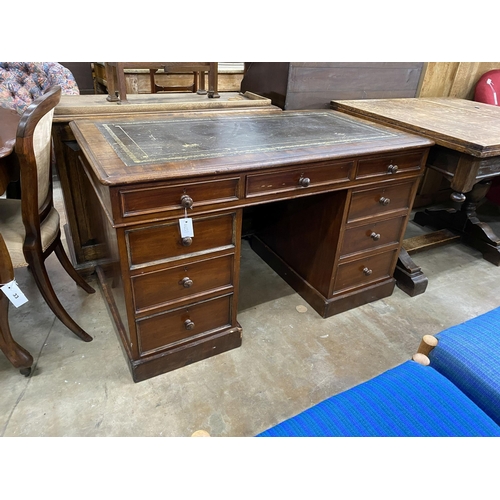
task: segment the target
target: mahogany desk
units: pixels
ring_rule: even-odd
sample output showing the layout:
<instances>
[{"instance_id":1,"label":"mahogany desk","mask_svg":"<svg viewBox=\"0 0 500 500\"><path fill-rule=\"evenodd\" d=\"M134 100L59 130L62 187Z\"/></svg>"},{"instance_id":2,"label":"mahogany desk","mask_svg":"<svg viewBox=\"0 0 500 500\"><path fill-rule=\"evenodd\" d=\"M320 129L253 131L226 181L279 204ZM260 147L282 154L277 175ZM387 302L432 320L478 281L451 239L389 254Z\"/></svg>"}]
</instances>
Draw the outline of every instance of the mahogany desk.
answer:
<instances>
[{"instance_id":1,"label":"mahogany desk","mask_svg":"<svg viewBox=\"0 0 500 500\"><path fill-rule=\"evenodd\" d=\"M425 238L419 237L419 243L407 240L402 244L409 252L441 244L458 236L465 243L481 251L484 258L496 265L500 265L500 240L488 225L479 221L475 212L477 204L486 194L492 179L500 174L500 107L457 98L408 98L404 99L342 100L330 102L332 108L350 115L363 118L432 139L436 144L429 153L427 167L440 173L451 181L452 201L462 203L461 210L436 210L430 209L416 213L414 222L441 230L436 233L431 233ZM424 292L427 281L423 281L420 269L402 250L403 260L397 268L409 278L405 290L412 295ZM398 286L403 281L398 277Z\"/></svg>"},{"instance_id":2,"label":"mahogany desk","mask_svg":"<svg viewBox=\"0 0 500 500\"><path fill-rule=\"evenodd\" d=\"M410 210L432 141L332 111L319 111L185 114L169 117L104 120L78 120L69 124L81 149L79 158L92 190L90 201L98 210L93 219L105 257L96 269L135 381L139 381L240 346L241 328L237 321L239 271L243 210L252 207L253 223L252 248L282 276L321 316L326 317L392 294L395 282L393 274ZM186 215L193 220L194 235L180 233L180 222Z\"/></svg>"}]
</instances>

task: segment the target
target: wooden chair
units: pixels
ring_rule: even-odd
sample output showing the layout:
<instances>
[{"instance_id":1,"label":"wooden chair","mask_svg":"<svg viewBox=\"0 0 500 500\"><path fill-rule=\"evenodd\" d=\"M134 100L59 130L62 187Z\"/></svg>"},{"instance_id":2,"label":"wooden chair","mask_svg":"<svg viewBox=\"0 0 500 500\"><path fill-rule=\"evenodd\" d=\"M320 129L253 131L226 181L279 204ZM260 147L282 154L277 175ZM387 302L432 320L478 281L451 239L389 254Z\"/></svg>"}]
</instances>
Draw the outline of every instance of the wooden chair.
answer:
<instances>
[{"instance_id":1,"label":"wooden chair","mask_svg":"<svg viewBox=\"0 0 500 500\"><path fill-rule=\"evenodd\" d=\"M51 128L54 109L60 99L62 89L58 86L54 86L43 95L32 102L22 115L17 131L15 153L19 161L21 188L21 199L0 199L0 233L3 237L14 269L28 266L44 299L54 313L73 333L86 342L92 341L92 337L77 324L64 308L57 297L51 284L45 265L46 258L54 251L62 266L73 280L88 293L96 292L75 270L64 250L61 240L60 217L53 203L52 182ZM5 332L7 305L3 304L0 310L1 318L0 325L4 339L10 335ZM16 366L17 361L12 363Z\"/></svg>"}]
</instances>

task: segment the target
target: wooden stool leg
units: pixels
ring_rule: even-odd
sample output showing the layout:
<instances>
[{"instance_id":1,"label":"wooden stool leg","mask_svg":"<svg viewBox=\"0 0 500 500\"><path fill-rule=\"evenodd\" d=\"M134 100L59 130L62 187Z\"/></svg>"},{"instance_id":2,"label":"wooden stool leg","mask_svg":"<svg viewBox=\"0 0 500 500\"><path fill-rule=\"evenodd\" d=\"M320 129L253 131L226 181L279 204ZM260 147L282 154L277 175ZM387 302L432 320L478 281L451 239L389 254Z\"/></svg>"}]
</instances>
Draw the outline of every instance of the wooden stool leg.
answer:
<instances>
[{"instance_id":1,"label":"wooden stool leg","mask_svg":"<svg viewBox=\"0 0 500 500\"><path fill-rule=\"evenodd\" d=\"M107 101L112 102L116 102L119 100L116 94L116 89L115 85L116 79L116 67L111 65L110 63L105 63L106 84L108 91Z\"/></svg>"},{"instance_id":2,"label":"wooden stool leg","mask_svg":"<svg viewBox=\"0 0 500 500\"><path fill-rule=\"evenodd\" d=\"M205 79L205 73L204 71L200 71L199 74L199 86L197 90L197 94L200 95L206 95L207 93Z\"/></svg>"},{"instance_id":3,"label":"wooden stool leg","mask_svg":"<svg viewBox=\"0 0 500 500\"><path fill-rule=\"evenodd\" d=\"M120 101L120 103L128 103L127 96L126 86L125 69L123 63L117 63L116 71L116 75L118 90Z\"/></svg>"},{"instance_id":4,"label":"wooden stool leg","mask_svg":"<svg viewBox=\"0 0 500 500\"><path fill-rule=\"evenodd\" d=\"M209 83L208 98L219 98L220 96L218 92L218 63L210 63L209 76Z\"/></svg>"}]
</instances>

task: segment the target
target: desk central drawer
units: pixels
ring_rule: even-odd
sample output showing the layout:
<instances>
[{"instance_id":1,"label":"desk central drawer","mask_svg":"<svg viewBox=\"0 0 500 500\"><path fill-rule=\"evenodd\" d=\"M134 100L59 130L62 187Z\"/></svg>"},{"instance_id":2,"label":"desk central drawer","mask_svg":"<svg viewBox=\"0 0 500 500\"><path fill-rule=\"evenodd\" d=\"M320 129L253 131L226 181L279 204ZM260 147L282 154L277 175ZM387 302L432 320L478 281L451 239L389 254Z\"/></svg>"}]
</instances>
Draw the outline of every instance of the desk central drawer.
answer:
<instances>
[{"instance_id":1,"label":"desk central drawer","mask_svg":"<svg viewBox=\"0 0 500 500\"><path fill-rule=\"evenodd\" d=\"M251 174L247 176L246 195L248 197L280 192L298 190L350 180L353 169L354 161L347 161L336 163L324 163L305 165L299 168L284 169L274 172L258 174Z\"/></svg>"}]
</instances>

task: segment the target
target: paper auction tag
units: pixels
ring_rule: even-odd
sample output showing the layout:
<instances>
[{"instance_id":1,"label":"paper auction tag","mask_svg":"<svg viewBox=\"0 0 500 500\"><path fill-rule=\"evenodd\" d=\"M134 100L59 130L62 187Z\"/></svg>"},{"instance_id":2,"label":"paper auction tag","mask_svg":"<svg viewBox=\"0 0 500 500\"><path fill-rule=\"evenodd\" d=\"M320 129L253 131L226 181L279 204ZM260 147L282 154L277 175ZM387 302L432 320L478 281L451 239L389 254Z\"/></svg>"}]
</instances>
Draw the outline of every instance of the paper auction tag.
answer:
<instances>
[{"instance_id":1,"label":"paper auction tag","mask_svg":"<svg viewBox=\"0 0 500 500\"><path fill-rule=\"evenodd\" d=\"M194 234L192 218L190 218L184 217L186 218L179 219L179 222L181 237L194 237Z\"/></svg>"},{"instance_id":2,"label":"paper auction tag","mask_svg":"<svg viewBox=\"0 0 500 500\"><path fill-rule=\"evenodd\" d=\"M9 299L14 306L18 307L29 301L24 294L20 289L15 280L12 281L0 287L3 292Z\"/></svg>"}]
</instances>

